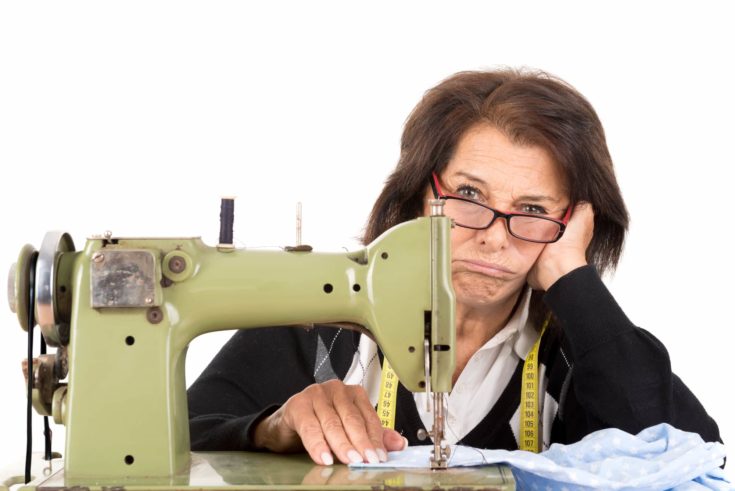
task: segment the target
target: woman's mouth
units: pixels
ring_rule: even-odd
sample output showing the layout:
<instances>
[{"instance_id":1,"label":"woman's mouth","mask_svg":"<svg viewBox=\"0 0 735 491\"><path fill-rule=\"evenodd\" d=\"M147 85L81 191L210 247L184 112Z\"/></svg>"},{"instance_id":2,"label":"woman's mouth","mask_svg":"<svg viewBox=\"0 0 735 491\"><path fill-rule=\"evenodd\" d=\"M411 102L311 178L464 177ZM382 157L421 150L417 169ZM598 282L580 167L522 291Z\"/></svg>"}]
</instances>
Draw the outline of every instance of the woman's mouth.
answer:
<instances>
[{"instance_id":1,"label":"woman's mouth","mask_svg":"<svg viewBox=\"0 0 735 491\"><path fill-rule=\"evenodd\" d=\"M455 272L459 271L476 272L488 276L498 278L506 278L514 274L511 270L498 264L486 262L478 260L469 260L455 259L453 262L453 268Z\"/></svg>"}]
</instances>

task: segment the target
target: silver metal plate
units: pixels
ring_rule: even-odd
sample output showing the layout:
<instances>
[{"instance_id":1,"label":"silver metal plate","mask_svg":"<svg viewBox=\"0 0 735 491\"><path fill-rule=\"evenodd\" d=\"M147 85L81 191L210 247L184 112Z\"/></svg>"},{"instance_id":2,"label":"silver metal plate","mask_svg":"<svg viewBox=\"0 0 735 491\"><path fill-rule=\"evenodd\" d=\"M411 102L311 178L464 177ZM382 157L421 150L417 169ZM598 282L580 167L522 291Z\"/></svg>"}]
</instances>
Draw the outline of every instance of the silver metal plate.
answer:
<instances>
[{"instance_id":1,"label":"silver metal plate","mask_svg":"<svg viewBox=\"0 0 735 491\"><path fill-rule=\"evenodd\" d=\"M58 260L61 253L70 252L75 250L72 238L68 233L60 231L50 231L45 234L36 264L35 288L36 300L36 321L42 329L47 343L53 346L58 346L59 342L56 326L59 322L56 295L56 282L58 270Z\"/></svg>"},{"instance_id":2,"label":"silver metal plate","mask_svg":"<svg viewBox=\"0 0 735 491\"><path fill-rule=\"evenodd\" d=\"M103 249L93 254L91 262L91 292L92 308L111 308L150 307L158 304L156 297L156 261L152 252L145 250L115 250Z\"/></svg>"}]
</instances>

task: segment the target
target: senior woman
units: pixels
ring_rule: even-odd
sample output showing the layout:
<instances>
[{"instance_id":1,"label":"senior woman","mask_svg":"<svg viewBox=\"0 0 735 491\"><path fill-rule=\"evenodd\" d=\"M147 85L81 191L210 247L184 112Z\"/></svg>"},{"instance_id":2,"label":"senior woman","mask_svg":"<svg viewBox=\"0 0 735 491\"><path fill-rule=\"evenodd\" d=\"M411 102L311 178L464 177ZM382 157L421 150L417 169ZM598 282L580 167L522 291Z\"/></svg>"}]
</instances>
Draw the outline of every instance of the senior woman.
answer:
<instances>
[{"instance_id":1,"label":"senior woman","mask_svg":"<svg viewBox=\"0 0 735 491\"><path fill-rule=\"evenodd\" d=\"M701 435L706 442L720 440L717 425L682 381L672 373L667 350L653 335L631 323L600 280L599 274L615 267L620 256L629 217L616 181L601 122L590 104L571 86L544 73L506 70L458 73L427 92L408 119L403 133L400 160L373 208L363 240L366 244L397 223L428 214L427 199L444 198L446 215L452 218L452 277L456 298L456 368L447 405L447 441L485 448L519 449L521 385L524 360L540 335L541 448L554 443L573 443L595 430L614 427L633 433L662 421ZM283 328L238 331L189 390L190 425L193 450L265 449L277 452L305 451L319 464L386 461L386 452L421 443L417 430L431 427L432 415L424 410L424 394L413 394L400 387L396 402L395 429L383 428L375 412L383 356L371 340L354 332L318 327L308 332Z\"/></svg>"}]
</instances>

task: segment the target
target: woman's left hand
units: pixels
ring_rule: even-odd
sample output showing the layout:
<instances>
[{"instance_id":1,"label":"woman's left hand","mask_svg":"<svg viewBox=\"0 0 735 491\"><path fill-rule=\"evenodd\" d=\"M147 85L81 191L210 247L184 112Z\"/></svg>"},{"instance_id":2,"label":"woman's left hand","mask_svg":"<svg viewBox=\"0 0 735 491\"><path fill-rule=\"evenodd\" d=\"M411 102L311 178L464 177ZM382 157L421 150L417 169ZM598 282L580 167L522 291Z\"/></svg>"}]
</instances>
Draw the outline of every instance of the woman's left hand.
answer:
<instances>
[{"instance_id":1,"label":"woman's left hand","mask_svg":"<svg viewBox=\"0 0 735 491\"><path fill-rule=\"evenodd\" d=\"M587 264L586 257L586 250L592 239L594 228L594 214L591 204L586 202L580 202L575 206L563 236L560 240L554 243L547 244L528 274L527 281L533 289L546 291L562 276L571 271Z\"/></svg>"}]
</instances>

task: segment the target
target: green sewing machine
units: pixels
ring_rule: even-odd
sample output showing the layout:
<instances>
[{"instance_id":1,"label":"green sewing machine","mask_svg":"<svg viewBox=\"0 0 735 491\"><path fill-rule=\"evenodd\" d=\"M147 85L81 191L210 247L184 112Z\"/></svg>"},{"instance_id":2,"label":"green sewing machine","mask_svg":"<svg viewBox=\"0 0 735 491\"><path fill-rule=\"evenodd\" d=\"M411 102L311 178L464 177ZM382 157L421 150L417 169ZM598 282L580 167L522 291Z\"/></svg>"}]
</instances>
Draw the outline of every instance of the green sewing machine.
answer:
<instances>
[{"instance_id":1,"label":"green sewing machine","mask_svg":"<svg viewBox=\"0 0 735 491\"><path fill-rule=\"evenodd\" d=\"M310 483L306 477L317 468L304 456L240 453L191 454L184 369L187 347L196 336L213 331L275 326L309 327L316 323L359 329L376 340L406 389L431 392L434 403L433 455L426 468L446 468L448 452L444 444L443 396L450 391L455 362L454 298L450 272L450 220L442 215L441 201L432 203L432 215L393 227L363 249L342 253L317 253L302 244L275 251L239 249L232 244L232 201L222 200L220 245L207 247L199 238L126 238L107 235L90 238L79 252L68 233L48 232L38 252L30 244L23 247L9 277L9 302L24 330L38 324L46 343L57 351L35 358L27 376L32 382L32 402L36 411L66 426L66 446L61 470L58 463L47 462L28 489L120 486L138 488L220 487L226 483L259 488L268 483L293 487ZM507 472L499 482L495 474L487 472L471 481L485 487L510 480ZM365 483L354 476L335 484L339 489L359 482L375 489L376 482ZM214 470L219 480L204 482L198 475ZM462 486L447 469L442 482ZM271 478L253 478L252 469L268 473ZM438 480L429 477L421 486L436 487ZM393 482L385 474L377 487Z\"/></svg>"}]
</instances>

